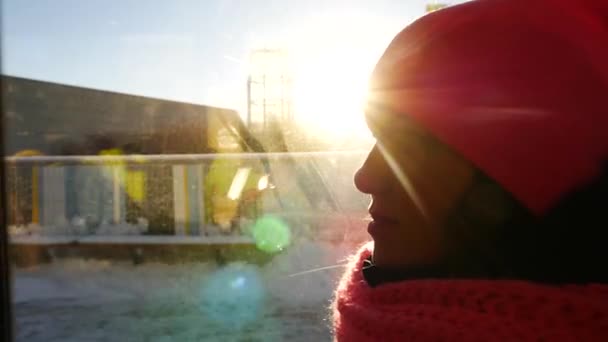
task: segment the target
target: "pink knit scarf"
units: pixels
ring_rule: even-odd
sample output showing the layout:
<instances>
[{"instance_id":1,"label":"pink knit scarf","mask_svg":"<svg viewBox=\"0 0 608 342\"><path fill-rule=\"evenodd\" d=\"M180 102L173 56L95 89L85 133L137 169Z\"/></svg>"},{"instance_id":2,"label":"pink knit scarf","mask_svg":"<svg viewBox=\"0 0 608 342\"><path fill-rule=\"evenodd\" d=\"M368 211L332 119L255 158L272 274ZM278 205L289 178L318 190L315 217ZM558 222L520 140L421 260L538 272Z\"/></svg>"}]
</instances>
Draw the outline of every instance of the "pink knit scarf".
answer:
<instances>
[{"instance_id":1,"label":"pink knit scarf","mask_svg":"<svg viewBox=\"0 0 608 342\"><path fill-rule=\"evenodd\" d=\"M363 280L362 269L363 261L370 256L372 247L369 243L354 256L337 289L333 306L335 337L337 341L492 341L608 341L608 285L566 286L550 286L521 281L455 280L414 280L389 283L372 288Z\"/></svg>"}]
</instances>

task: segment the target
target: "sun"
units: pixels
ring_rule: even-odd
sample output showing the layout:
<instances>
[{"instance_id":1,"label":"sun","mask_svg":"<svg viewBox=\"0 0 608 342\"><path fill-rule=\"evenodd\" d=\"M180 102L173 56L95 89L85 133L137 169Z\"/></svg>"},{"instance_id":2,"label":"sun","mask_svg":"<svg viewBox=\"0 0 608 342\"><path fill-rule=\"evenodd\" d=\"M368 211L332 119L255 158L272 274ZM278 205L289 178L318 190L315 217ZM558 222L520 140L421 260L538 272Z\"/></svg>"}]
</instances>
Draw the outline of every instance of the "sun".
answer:
<instances>
[{"instance_id":1,"label":"sun","mask_svg":"<svg viewBox=\"0 0 608 342\"><path fill-rule=\"evenodd\" d=\"M394 32L391 27L382 27L381 20L362 14L343 15L338 16L327 14L322 17L308 20L292 37L289 49L292 61L293 77L293 98L297 121L312 126L325 134L340 135L355 135L370 136L365 123L363 109L365 105L368 87L368 78L375 64ZM376 25L361 24L372 22ZM335 17L341 18L337 23Z\"/></svg>"},{"instance_id":2,"label":"sun","mask_svg":"<svg viewBox=\"0 0 608 342\"><path fill-rule=\"evenodd\" d=\"M314 126L323 131L339 135L350 134L365 134L367 130L364 120L363 113L367 91L367 78L364 72L357 73L361 68L361 63L353 62L345 58L341 64L338 60L343 52L333 54L335 60L325 58L315 61L310 59L306 65L295 71L294 80L294 105L299 121Z\"/></svg>"}]
</instances>

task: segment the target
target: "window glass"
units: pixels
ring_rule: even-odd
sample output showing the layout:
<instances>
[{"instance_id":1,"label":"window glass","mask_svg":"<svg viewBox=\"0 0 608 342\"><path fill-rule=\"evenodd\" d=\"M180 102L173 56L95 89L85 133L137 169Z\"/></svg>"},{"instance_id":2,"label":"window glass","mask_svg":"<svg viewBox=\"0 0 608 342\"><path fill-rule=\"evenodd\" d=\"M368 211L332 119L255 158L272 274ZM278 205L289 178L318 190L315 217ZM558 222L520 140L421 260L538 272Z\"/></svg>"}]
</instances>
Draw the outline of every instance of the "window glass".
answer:
<instances>
[{"instance_id":1,"label":"window glass","mask_svg":"<svg viewBox=\"0 0 608 342\"><path fill-rule=\"evenodd\" d=\"M373 142L362 115L368 76L389 40L407 23L442 4L430 1L242 1L220 0L198 1L37 1L3 0L2 5L2 82L10 250L13 285L13 311L17 341L307 341L332 339L328 305L347 256L366 239L367 198L355 190L351 179Z\"/></svg>"}]
</instances>

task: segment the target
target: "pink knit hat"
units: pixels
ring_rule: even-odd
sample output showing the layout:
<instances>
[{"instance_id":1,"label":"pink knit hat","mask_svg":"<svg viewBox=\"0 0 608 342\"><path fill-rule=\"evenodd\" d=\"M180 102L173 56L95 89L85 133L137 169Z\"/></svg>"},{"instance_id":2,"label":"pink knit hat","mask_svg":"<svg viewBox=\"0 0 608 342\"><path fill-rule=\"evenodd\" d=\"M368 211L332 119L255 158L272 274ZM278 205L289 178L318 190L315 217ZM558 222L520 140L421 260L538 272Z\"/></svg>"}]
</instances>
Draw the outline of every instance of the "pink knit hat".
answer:
<instances>
[{"instance_id":1,"label":"pink knit hat","mask_svg":"<svg viewBox=\"0 0 608 342\"><path fill-rule=\"evenodd\" d=\"M396 36L377 65L370 83L370 110L385 110L409 116L441 141L450 146L500 184L531 210L540 215L550 208L563 194L593 179L608 156L608 0L480 0L466 3L432 13L415 22Z\"/></svg>"}]
</instances>

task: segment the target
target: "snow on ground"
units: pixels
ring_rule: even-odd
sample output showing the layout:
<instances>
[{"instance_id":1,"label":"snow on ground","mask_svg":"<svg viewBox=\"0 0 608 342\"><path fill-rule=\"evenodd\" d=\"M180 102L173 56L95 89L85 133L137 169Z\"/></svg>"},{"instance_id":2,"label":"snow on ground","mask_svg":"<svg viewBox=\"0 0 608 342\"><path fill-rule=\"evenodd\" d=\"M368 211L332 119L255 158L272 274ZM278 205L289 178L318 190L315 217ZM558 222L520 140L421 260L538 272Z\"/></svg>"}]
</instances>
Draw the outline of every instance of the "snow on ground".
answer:
<instances>
[{"instance_id":1,"label":"snow on ground","mask_svg":"<svg viewBox=\"0 0 608 342\"><path fill-rule=\"evenodd\" d=\"M220 266L213 263L189 263L175 264L147 263L137 266L130 263L75 259L57 260L50 264L14 271L14 309L16 320L16 341L294 341L330 341L331 337L328 307L332 292L341 273L344 259L358 247L353 243L334 243L302 240L296 242L264 266L236 263ZM327 266L337 267L309 272Z\"/></svg>"}]
</instances>

